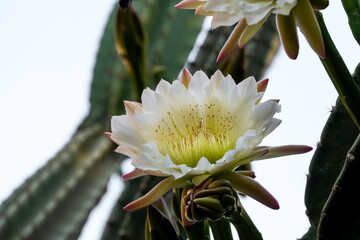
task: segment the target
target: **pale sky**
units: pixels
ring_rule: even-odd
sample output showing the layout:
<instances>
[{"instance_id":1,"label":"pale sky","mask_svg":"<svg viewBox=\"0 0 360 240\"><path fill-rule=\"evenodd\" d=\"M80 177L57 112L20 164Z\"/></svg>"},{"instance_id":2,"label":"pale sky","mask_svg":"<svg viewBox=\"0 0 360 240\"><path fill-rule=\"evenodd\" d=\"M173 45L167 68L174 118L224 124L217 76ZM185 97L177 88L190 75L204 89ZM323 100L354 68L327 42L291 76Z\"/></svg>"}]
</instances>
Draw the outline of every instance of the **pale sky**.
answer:
<instances>
[{"instance_id":1,"label":"pale sky","mask_svg":"<svg viewBox=\"0 0 360 240\"><path fill-rule=\"evenodd\" d=\"M0 144L1 148L0 165L0 202L6 199L12 191L67 143L79 124L87 114L89 107L89 91L95 59L104 26L115 2L108 0L99 1L89 0L69 1L71 0L55 1L35 0L22 2L1 0L0 15ZM270 80L264 100L278 98L282 106L282 112L274 116L283 120L281 125L263 141L262 145L306 144L315 148L324 124L336 99L336 92L316 55L300 35L300 52L297 61L289 60L282 48L264 77ZM306 232L309 225L305 212L304 199L304 191L309 162L315 150L306 154L258 162L253 165L258 181L276 197L280 204L280 210L272 210L249 198L243 201L246 209L263 235L264 239L290 240L300 237ZM360 60L360 50L349 29L346 16L339 1L331 1L329 6L323 13L331 35L351 72ZM102 230L99 225L100 218L106 219L119 190L121 183L118 178L113 178L106 198L91 217L93 225L88 225L81 238L87 240L98 239Z\"/></svg>"}]
</instances>

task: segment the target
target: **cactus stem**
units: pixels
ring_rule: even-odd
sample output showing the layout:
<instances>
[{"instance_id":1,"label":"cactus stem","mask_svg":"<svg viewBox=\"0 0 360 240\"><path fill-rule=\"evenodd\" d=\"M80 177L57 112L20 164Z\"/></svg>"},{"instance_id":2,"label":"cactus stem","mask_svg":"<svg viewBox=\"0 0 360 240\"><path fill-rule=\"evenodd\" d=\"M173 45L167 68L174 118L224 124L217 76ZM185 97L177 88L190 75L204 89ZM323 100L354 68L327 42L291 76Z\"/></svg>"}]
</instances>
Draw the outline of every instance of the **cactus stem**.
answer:
<instances>
[{"instance_id":1,"label":"cactus stem","mask_svg":"<svg viewBox=\"0 0 360 240\"><path fill-rule=\"evenodd\" d=\"M328 32L321 13L316 12L316 17L319 23L322 33L325 46L325 52L326 58L324 59L320 58L321 61L338 93L340 98L354 122L360 131L360 109L358 105L360 101L360 89L353 78L336 48Z\"/></svg>"},{"instance_id":2,"label":"cactus stem","mask_svg":"<svg viewBox=\"0 0 360 240\"><path fill-rule=\"evenodd\" d=\"M356 191L360 178L358 173L360 170L360 135L359 135L350 149L346 157L344 165L333 187L329 197L322 211L318 227L317 240L330 239L339 239L343 232L346 231L346 227L350 225L354 220L358 218L358 214L360 210L360 206L359 206L355 191Z\"/></svg>"}]
</instances>

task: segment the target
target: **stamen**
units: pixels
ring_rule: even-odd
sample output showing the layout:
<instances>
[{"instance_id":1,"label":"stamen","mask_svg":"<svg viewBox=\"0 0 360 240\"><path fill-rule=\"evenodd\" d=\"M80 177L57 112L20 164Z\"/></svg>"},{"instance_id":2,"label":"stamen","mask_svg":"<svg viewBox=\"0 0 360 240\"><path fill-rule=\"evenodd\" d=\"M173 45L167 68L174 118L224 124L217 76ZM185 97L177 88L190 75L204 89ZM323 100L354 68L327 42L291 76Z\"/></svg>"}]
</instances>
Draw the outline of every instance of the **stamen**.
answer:
<instances>
[{"instance_id":1,"label":"stamen","mask_svg":"<svg viewBox=\"0 0 360 240\"><path fill-rule=\"evenodd\" d=\"M219 159L229 150L235 148L237 135L236 137L234 133L235 117L230 112L226 112L223 117L221 114L221 109L216 107L215 103L200 105L190 105L186 108L176 112L167 112L166 116L162 117L160 123L154 131L157 137L157 144L160 152L165 155L168 154L174 163L178 165L185 164L190 167L196 166L201 157L206 157L211 163L215 163ZM175 119L184 121L185 131L181 131L177 125Z\"/></svg>"}]
</instances>

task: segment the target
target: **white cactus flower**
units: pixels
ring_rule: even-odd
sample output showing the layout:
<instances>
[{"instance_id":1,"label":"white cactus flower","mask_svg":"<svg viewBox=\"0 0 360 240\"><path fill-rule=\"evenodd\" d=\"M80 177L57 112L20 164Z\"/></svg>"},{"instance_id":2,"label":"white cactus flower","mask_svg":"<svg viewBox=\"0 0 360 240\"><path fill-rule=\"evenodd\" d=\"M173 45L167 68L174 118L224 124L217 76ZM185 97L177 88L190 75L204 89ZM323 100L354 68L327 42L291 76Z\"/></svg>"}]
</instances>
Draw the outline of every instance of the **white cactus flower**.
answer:
<instances>
[{"instance_id":1,"label":"white cactus flower","mask_svg":"<svg viewBox=\"0 0 360 240\"><path fill-rule=\"evenodd\" d=\"M119 147L115 150L130 157L136 170L122 177L126 180L148 174L169 177L160 184L161 191L150 192L151 200L146 199L135 206L130 205L129 209L137 209L155 200L171 188L201 177L211 175L215 176L234 171L239 166L257 159L307 152L312 148L304 146L258 147L264 137L270 133L279 125L281 121L273 117L281 108L277 100L270 100L260 103L264 91L268 82L267 79L257 83L252 76L236 84L230 75L224 77L219 70L209 79L204 72L198 71L193 76L185 69L181 80L175 80L171 85L168 81L161 80L155 90L145 89L142 95L142 104L134 102L125 102L126 115L112 117L111 124L112 133L106 133ZM277 201L258 184L258 190L266 195L265 200L260 197L252 196L270 207L277 208ZM248 181L255 182L251 177L243 176Z\"/></svg>"},{"instance_id":2,"label":"white cactus flower","mask_svg":"<svg viewBox=\"0 0 360 240\"><path fill-rule=\"evenodd\" d=\"M239 47L242 48L249 41L262 25L271 13L276 15L277 26L285 51L291 59L296 59L298 55L299 45L296 26L298 25L301 29L308 42L313 49L321 58L325 58L325 49L320 28L317 21L314 13L314 9L318 10L326 8L328 4L328 0L234 0L183 0L174 7L185 9L195 9L195 15L203 15L212 16L212 28L223 26L230 26L237 23L227 42L219 53L217 61L223 61L231 55L235 48Z\"/></svg>"}]
</instances>

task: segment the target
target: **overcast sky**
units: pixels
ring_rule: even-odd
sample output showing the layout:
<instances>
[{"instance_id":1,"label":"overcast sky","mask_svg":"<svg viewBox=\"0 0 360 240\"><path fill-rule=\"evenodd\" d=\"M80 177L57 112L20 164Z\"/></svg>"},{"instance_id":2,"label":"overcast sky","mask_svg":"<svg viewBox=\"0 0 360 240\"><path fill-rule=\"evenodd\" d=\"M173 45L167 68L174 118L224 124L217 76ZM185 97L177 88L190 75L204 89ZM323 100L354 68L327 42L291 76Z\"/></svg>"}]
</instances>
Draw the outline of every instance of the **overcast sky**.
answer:
<instances>
[{"instance_id":1,"label":"overcast sky","mask_svg":"<svg viewBox=\"0 0 360 240\"><path fill-rule=\"evenodd\" d=\"M114 3L109 0L47 1L43 0L21 1L9 1L1 0L0 15L0 147L0 202L7 198L13 190L57 152L68 140L89 110L89 88L96 55L104 27ZM264 76L270 80L264 99L279 98L283 111L275 116L283 120L282 124L263 141L262 145L306 144L315 148L323 126L336 99L337 95L318 58L300 34L300 52L297 61L289 60L282 49ZM301 237L310 225L305 215L304 192L309 163L314 151L303 155L286 157L259 162L253 165L259 182L263 185L276 197L280 204L280 210L274 211L249 198L244 201L244 205L265 239L287 240ZM349 29L346 16L339 1L331 1L329 8L323 11L330 33L351 72L360 60L360 50ZM97 215L92 214L92 227L87 227L82 236L86 240L98 239L101 230L99 226L100 218L106 218L116 196L121 184L119 179L113 177L108 196L97 209Z\"/></svg>"}]
</instances>

